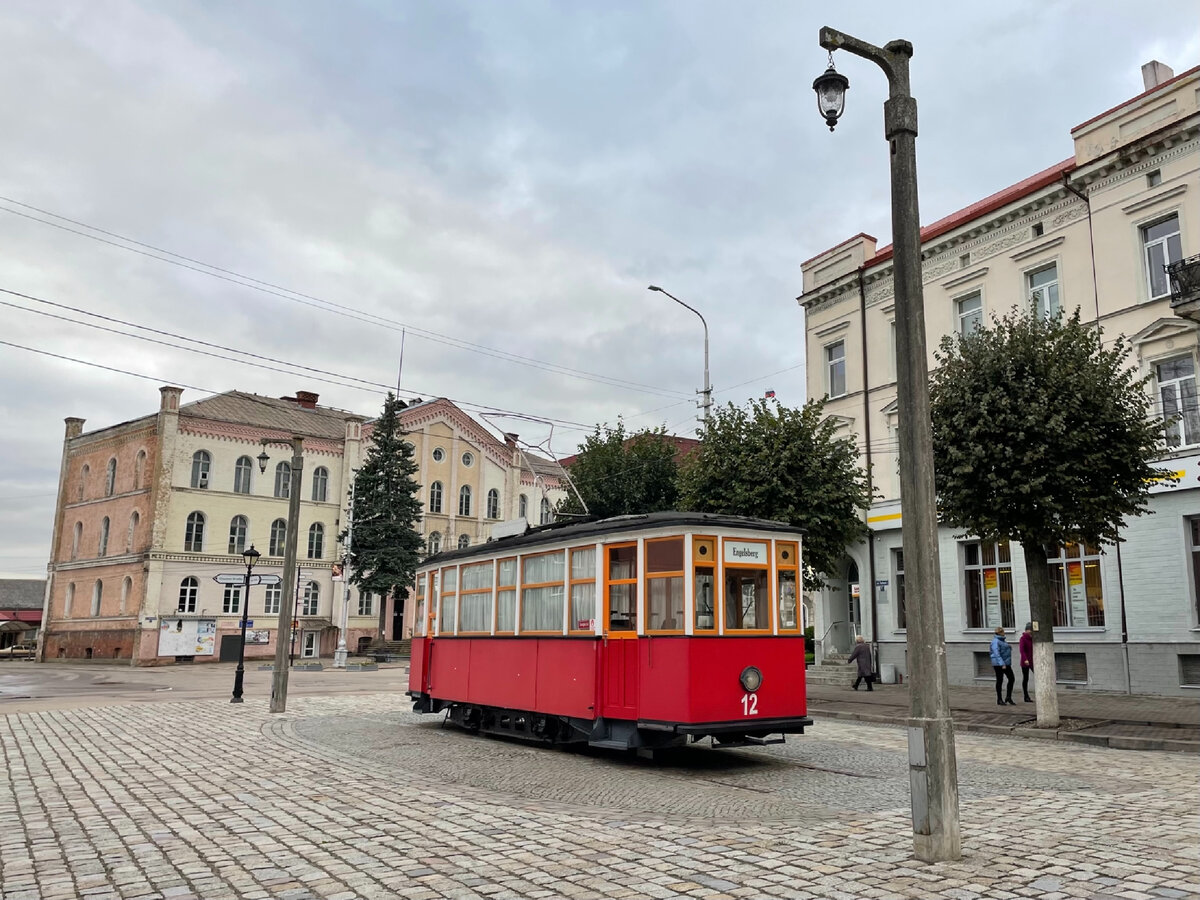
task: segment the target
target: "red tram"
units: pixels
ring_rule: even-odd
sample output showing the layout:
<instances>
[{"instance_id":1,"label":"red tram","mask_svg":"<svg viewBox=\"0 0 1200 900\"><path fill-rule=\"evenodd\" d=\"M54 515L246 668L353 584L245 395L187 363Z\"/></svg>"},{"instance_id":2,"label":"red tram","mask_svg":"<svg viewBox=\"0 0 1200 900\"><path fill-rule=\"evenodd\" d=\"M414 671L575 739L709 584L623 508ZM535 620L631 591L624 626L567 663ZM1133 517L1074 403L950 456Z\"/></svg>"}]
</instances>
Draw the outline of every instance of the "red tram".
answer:
<instances>
[{"instance_id":1,"label":"red tram","mask_svg":"<svg viewBox=\"0 0 1200 900\"><path fill-rule=\"evenodd\" d=\"M418 623L413 642L408 694L419 712L449 711L449 719L463 728L553 743L583 743L600 747L653 750L711 737L716 746L775 743L813 723L806 715L805 650L799 611L801 534L784 523L709 514L667 512L543 526L470 548L435 554L418 569L416 592Z\"/></svg>"}]
</instances>

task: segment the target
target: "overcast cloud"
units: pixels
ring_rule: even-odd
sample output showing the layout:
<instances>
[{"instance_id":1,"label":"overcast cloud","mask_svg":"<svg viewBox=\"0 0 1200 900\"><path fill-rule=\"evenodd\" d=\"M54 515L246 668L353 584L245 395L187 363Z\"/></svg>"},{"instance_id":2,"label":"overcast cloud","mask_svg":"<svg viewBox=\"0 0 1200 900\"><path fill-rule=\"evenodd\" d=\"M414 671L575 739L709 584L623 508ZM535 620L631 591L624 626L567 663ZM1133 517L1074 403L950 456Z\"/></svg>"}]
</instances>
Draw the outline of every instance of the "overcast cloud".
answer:
<instances>
[{"instance_id":1,"label":"overcast cloud","mask_svg":"<svg viewBox=\"0 0 1200 900\"><path fill-rule=\"evenodd\" d=\"M406 340L402 395L434 396L577 423L617 420L691 433L702 374L702 333L695 317L645 287L657 283L704 312L710 327L715 400L739 403L773 388L781 402L798 406L805 398L800 262L861 230L889 241L887 155L881 132L885 79L872 65L842 54L836 64L852 81L844 120L832 136L818 118L810 85L827 63L816 33L826 23L880 44L901 36L914 42L922 219L929 222L1072 154L1069 128L1141 91L1140 64L1154 57L1181 71L1200 61L1196 3L1038 2L925 4L857 3L827 14L811 3L621 2L158 2L11 0L0 7L0 48L3 60L0 200L0 288L351 377L390 385L396 379L401 332L361 318L374 316L547 364L604 376L592 381L469 351L410 329ZM65 416L85 417L88 431L152 412L165 382L278 396L309 388L331 405L374 415L381 393L225 362L0 306L5 341L151 376L142 380L0 345L0 574L33 576L45 573ZM306 295L289 299L148 257L150 251L17 205L25 204ZM518 420L495 420L535 442L548 438L548 427ZM558 424L552 451L572 453L583 432ZM58 310L0 293L0 300L63 314ZM359 311L339 317L308 297Z\"/></svg>"}]
</instances>

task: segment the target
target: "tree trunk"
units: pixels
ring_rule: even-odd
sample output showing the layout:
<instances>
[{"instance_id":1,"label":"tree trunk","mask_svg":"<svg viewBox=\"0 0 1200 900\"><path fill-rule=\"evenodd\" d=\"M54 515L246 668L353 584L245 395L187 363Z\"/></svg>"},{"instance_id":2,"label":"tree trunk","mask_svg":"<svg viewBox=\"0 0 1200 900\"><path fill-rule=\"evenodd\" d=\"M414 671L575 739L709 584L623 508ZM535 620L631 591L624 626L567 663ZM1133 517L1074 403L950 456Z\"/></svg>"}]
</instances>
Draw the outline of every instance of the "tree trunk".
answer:
<instances>
[{"instance_id":1,"label":"tree trunk","mask_svg":"<svg viewBox=\"0 0 1200 900\"><path fill-rule=\"evenodd\" d=\"M1057 698L1053 640L1053 598L1046 551L1042 541L1029 540L1022 543L1028 580L1033 628L1033 651L1035 699L1038 727L1053 728L1058 727L1060 723Z\"/></svg>"}]
</instances>

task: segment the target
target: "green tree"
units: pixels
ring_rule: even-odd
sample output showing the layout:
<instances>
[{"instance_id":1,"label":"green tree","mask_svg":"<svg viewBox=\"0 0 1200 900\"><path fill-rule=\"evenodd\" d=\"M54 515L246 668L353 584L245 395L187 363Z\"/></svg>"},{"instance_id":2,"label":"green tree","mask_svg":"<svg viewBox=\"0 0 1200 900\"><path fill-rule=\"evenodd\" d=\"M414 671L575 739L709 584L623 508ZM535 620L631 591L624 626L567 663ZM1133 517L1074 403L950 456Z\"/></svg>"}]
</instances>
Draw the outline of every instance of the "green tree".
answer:
<instances>
[{"instance_id":1,"label":"green tree","mask_svg":"<svg viewBox=\"0 0 1200 900\"><path fill-rule=\"evenodd\" d=\"M627 434L623 421L619 420L616 427L600 426L581 443L576 460L570 465L569 475L586 504L588 513L599 518L675 509L677 497L677 478L676 447L663 428L642 430L631 435ZM556 507L560 513L583 513L577 497L571 494Z\"/></svg>"},{"instance_id":2,"label":"green tree","mask_svg":"<svg viewBox=\"0 0 1200 900\"><path fill-rule=\"evenodd\" d=\"M352 536L348 558L351 582L361 590L377 594L383 598L398 591L405 591L414 583L416 568L422 557L424 542L418 527L422 511L415 476L418 470L411 445L405 439L399 423L399 412L405 405L389 392L380 416L376 421L365 459L356 476L352 496ZM384 610L380 609L380 628L385 629ZM347 532L343 531L339 539L346 542Z\"/></svg>"},{"instance_id":3,"label":"green tree","mask_svg":"<svg viewBox=\"0 0 1200 900\"><path fill-rule=\"evenodd\" d=\"M853 440L836 436L837 424L823 415L825 400L810 401L798 410L771 401L755 400L744 409L730 405L715 409L702 427L700 448L687 459L681 473L681 496L684 509L754 517L787 522L804 530L803 556L806 587L818 588L824 585L824 576L835 570L849 544L862 539L867 531L861 513L870 503L865 473L860 467Z\"/></svg>"},{"instance_id":4,"label":"green tree","mask_svg":"<svg viewBox=\"0 0 1200 900\"><path fill-rule=\"evenodd\" d=\"M1048 555L1071 541L1095 546L1116 542L1127 517L1145 514L1149 485L1164 474L1152 465L1162 438L1162 421L1151 416L1151 398L1129 362L1129 346L1122 337L1105 349L1099 329L1081 323L1078 311L1069 318L1037 316L1032 311L1007 315L965 336L944 337L936 354L939 367L932 379L931 404L939 510L944 521L984 540L1019 540L1028 576L1034 635L1034 670L1038 725L1056 726L1059 722L1053 656L1053 597Z\"/></svg>"}]
</instances>

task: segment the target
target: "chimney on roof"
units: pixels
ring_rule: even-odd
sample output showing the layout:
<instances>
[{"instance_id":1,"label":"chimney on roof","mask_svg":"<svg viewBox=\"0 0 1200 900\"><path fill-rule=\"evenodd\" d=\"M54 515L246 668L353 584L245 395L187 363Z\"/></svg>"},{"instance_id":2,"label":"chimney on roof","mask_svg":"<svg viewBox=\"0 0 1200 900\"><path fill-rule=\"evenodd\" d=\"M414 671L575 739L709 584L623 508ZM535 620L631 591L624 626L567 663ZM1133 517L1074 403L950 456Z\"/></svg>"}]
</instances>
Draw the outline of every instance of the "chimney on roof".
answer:
<instances>
[{"instance_id":1,"label":"chimney on roof","mask_svg":"<svg viewBox=\"0 0 1200 900\"><path fill-rule=\"evenodd\" d=\"M279 399L293 402L305 409L315 409L319 398L319 394L307 391L297 391L295 397L284 396Z\"/></svg>"},{"instance_id":2,"label":"chimney on roof","mask_svg":"<svg viewBox=\"0 0 1200 900\"><path fill-rule=\"evenodd\" d=\"M515 433L504 433L504 440L507 447L516 448L519 435Z\"/></svg>"},{"instance_id":3,"label":"chimney on roof","mask_svg":"<svg viewBox=\"0 0 1200 900\"><path fill-rule=\"evenodd\" d=\"M1174 73L1171 68L1156 60L1152 60L1141 67L1145 90L1150 90L1168 81L1174 77Z\"/></svg>"}]
</instances>

